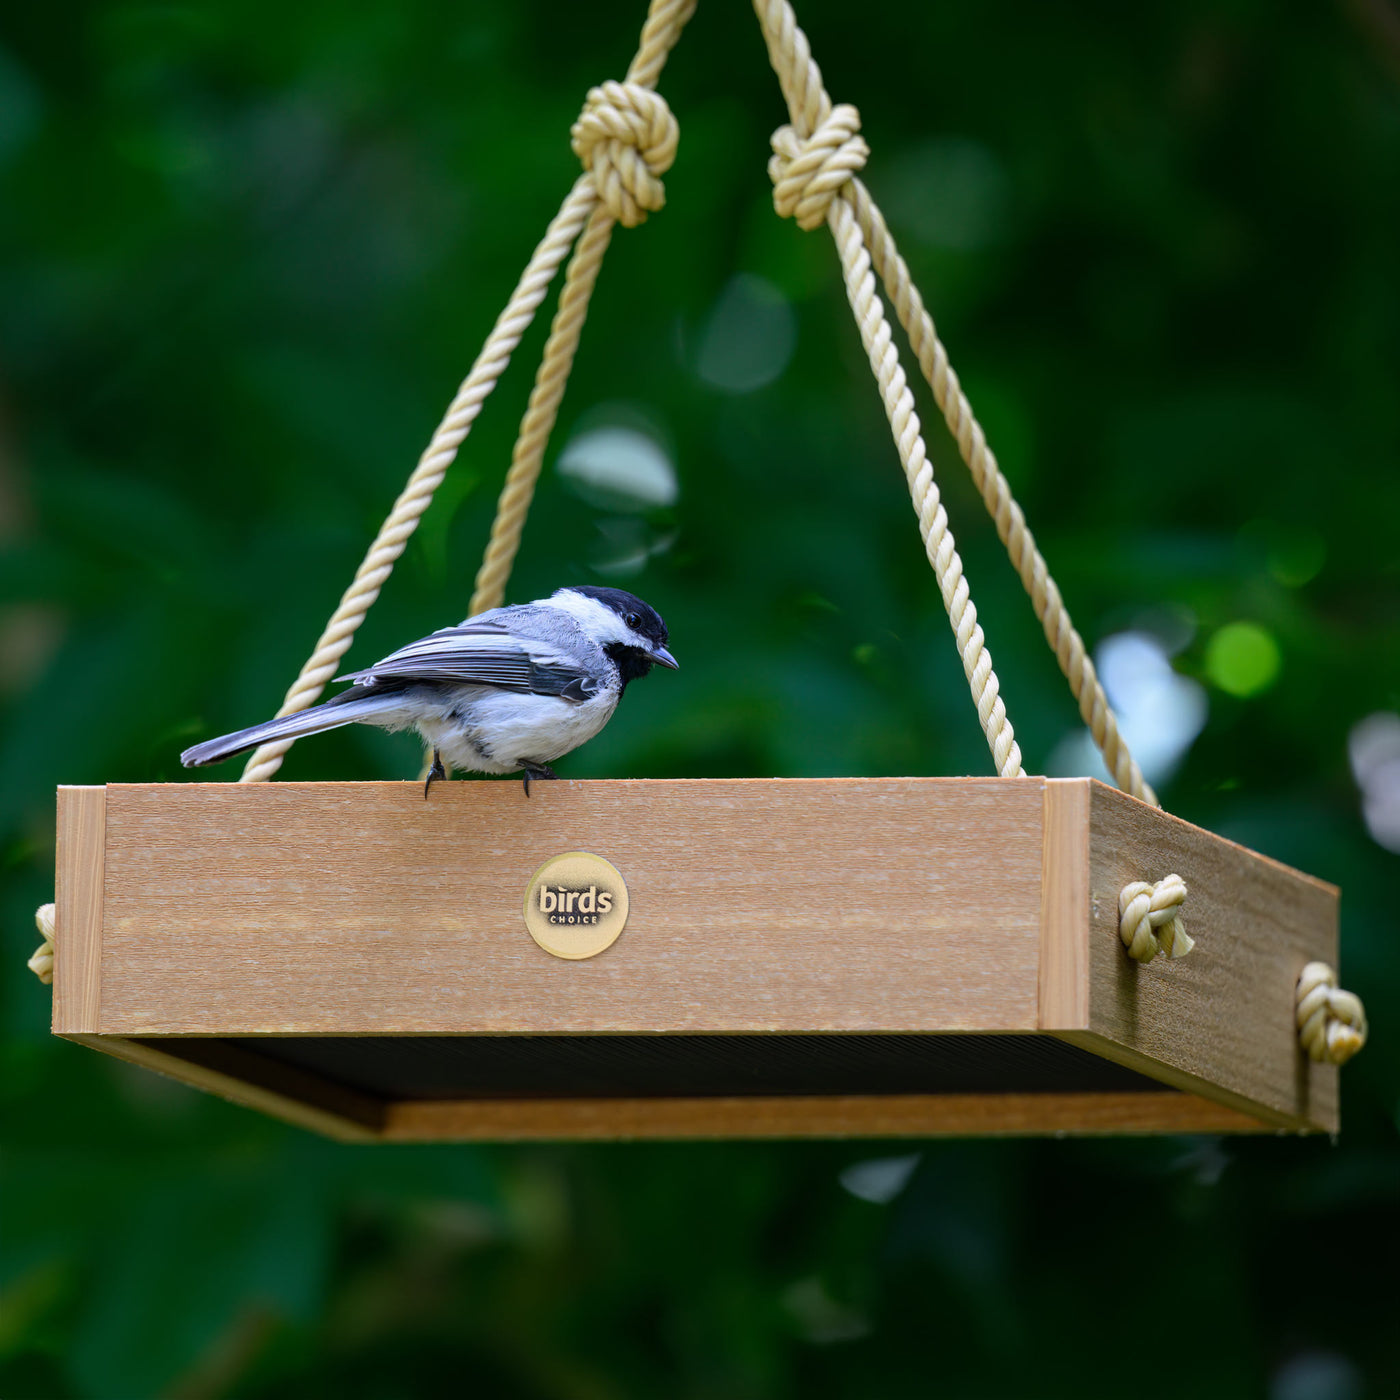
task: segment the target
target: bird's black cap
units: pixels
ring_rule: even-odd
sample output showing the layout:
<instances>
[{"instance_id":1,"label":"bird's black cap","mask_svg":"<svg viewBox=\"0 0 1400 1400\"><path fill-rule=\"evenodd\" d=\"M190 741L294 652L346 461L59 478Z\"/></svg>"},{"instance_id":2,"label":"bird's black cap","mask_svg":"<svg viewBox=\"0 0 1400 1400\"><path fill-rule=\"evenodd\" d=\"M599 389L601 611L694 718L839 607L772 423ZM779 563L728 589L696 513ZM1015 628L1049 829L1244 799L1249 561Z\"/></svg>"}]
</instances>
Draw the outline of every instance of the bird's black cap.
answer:
<instances>
[{"instance_id":1,"label":"bird's black cap","mask_svg":"<svg viewBox=\"0 0 1400 1400\"><path fill-rule=\"evenodd\" d=\"M636 631L659 647L665 647L668 641L668 631L664 621L654 608L632 593L611 587L588 585L573 585L570 590L596 600L625 619L634 614L638 620L635 624L629 623Z\"/></svg>"}]
</instances>

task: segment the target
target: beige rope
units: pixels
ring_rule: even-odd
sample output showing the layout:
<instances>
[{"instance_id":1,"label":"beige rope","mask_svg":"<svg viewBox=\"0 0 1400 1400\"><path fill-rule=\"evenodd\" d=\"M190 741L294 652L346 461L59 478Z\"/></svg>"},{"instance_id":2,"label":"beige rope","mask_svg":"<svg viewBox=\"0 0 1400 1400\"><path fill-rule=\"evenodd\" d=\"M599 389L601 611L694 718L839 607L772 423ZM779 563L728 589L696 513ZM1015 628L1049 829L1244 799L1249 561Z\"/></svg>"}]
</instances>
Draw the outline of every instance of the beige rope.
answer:
<instances>
[{"instance_id":1,"label":"beige rope","mask_svg":"<svg viewBox=\"0 0 1400 1400\"><path fill-rule=\"evenodd\" d=\"M661 96L635 85L610 82L589 92L584 109L572 132L573 149L590 172L600 198L566 272L565 282L517 440L469 608L471 616L501 604L549 440L568 381L593 290L615 221L631 228L665 203L660 177L672 165L679 136L676 122Z\"/></svg>"},{"instance_id":2,"label":"beige rope","mask_svg":"<svg viewBox=\"0 0 1400 1400\"><path fill-rule=\"evenodd\" d=\"M1186 933L1179 914L1188 892L1185 884L1177 874L1171 874L1156 883L1137 881L1124 886L1119 897L1120 935L1130 957L1147 964L1161 954L1170 959L1183 957L1193 949L1194 942Z\"/></svg>"},{"instance_id":3,"label":"beige rope","mask_svg":"<svg viewBox=\"0 0 1400 1400\"><path fill-rule=\"evenodd\" d=\"M769 172L774 184L773 202L779 217L792 217L803 230L810 231L826 223L835 199L868 159L870 149L859 134L860 120L857 109L847 104L832 108L822 123L804 142L791 126L783 128L773 137L774 158L770 161Z\"/></svg>"},{"instance_id":4,"label":"beige rope","mask_svg":"<svg viewBox=\"0 0 1400 1400\"><path fill-rule=\"evenodd\" d=\"M45 985L52 984L54 959L55 907L54 903L46 903L38 908L35 915L35 924L44 941L28 961L28 966Z\"/></svg>"},{"instance_id":5,"label":"beige rope","mask_svg":"<svg viewBox=\"0 0 1400 1400\"><path fill-rule=\"evenodd\" d=\"M589 91L582 113L571 129L571 147L591 176L601 201L615 220L630 228L644 221L647 213L659 211L665 204L664 188L660 176L673 165L678 142L678 125L663 98L653 91L634 82L621 83L610 81Z\"/></svg>"},{"instance_id":6,"label":"beige rope","mask_svg":"<svg viewBox=\"0 0 1400 1400\"><path fill-rule=\"evenodd\" d=\"M643 212L655 195L645 181L647 155L657 156L656 126L665 122L637 93L654 85L695 4L695 0L653 0L625 84L608 84L589 93L589 104L599 92L606 96L590 110L587 104L579 125L617 123L589 147L593 168L574 185L533 256L473 366L308 659L277 713L280 717L313 705L332 676L432 499L434 493L537 310L559 266L601 202L614 200L621 212L611 215L620 219L631 212L623 200L630 197ZM273 778L293 741L281 740L261 746L251 756L239 781L254 782ZM517 516L516 541L534 483L522 489L527 470L517 473L511 511ZM614 148L633 129L648 143L638 162ZM609 111L607 93L624 88L624 93ZM608 190L600 192L593 171L600 171Z\"/></svg>"},{"instance_id":7,"label":"beige rope","mask_svg":"<svg viewBox=\"0 0 1400 1400\"><path fill-rule=\"evenodd\" d=\"M659 177L673 163L678 136L676 124L664 102L652 92L670 52L694 12L696 0L651 0L639 43L623 84L608 82L590 92L572 134L573 146L588 171L574 184L533 255L471 369L277 713L279 717L306 708L319 698L421 519L476 418L530 324L559 267L582 230L515 451L470 609L474 613L500 601L574 354L593 284L615 220L631 227L665 202ZM239 782L263 782L274 777L293 741L283 740L261 746L249 758ZM35 917L46 942L29 964L44 981L51 981L53 905L44 905Z\"/></svg>"},{"instance_id":8,"label":"beige rope","mask_svg":"<svg viewBox=\"0 0 1400 1400\"><path fill-rule=\"evenodd\" d=\"M564 287L515 446L467 613L472 616L501 604L540 471L544 453L568 381L591 294L605 252L609 245L614 219L600 208L595 208L568 268Z\"/></svg>"},{"instance_id":9,"label":"beige rope","mask_svg":"<svg viewBox=\"0 0 1400 1400\"><path fill-rule=\"evenodd\" d=\"M853 209L872 260L939 407L1028 594L1048 640L1079 704L1080 711L1118 786L1155 806L1157 800L1123 742L1115 717L1058 590L976 420L918 292L880 212L856 173L864 164L863 159L843 172L839 165L823 167L823 177ZM753 0L796 133L801 137L824 131L830 137L849 124L849 117L831 126L834 110L806 39L787 0ZM817 204L789 211L793 190L774 191L779 213L796 216L800 226L811 229ZM800 171L788 171L789 186L796 185Z\"/></svg>"},{"instance_id":10,"label":"beige rope","mask_svg":"<svg viewBox=\"0 0 1400 1400\"><path fill-rule=\"evenodd\" d=\"M1160 805L1121 735L1115 715L1053 578L967 399L916 287L877 206L861 182L852 180L851 198L875 265L936 402L1032 604L1036 616L1077 701L1079 710L1118 787L1153 806Z\"/></svg>"},{"instance_id":11,"label":"beige rope","mask_svg":"<svg viewBox=\"0 0 1400 1400\"><path fill-rule=\"evenodd\" d=\"M1368 1031L1364 1007L1359 997L1338 987L1337 975L1331 966L1322 962L1310 962L1303 969L1296 988L1299 1040L1311 1060L1342 1065L1364 1046Z\"/></svg>"},{"instance_id":12,"label":"beige rope","mask_svg":"<svg viewBox=\"0 0 1400 1400\"><path fill-rule=\"evenodd\" d=\"M1000 776L1022 776L1021 754L999 693L999 685L927 453L914 403L876 288L868 251L846 191L854 172L862 168L869 150L859 133L859 114L852 105L826 106L825 116L807 133L797 129L802 110L789 98L795 122L775 132L770 170L778 214L795 218L801 227L811 230L825 221L830 228L840 257L848 298L877 382L919 522L919 527L957 642L977 713ZM793 52L802 35L793 27Z\"/></svg>"},{"instance_id":13,"label":"beige rope","mask_svg":"<svg viewBox=\"0 0 1400 1400\"><path fill-rule=\"evenodd\" d=\"M774 134L771 168L776 210L808 230L827 222L840 255L848 298L877 382L935 573L989 746L1002 776L1020 776L1020 756L923 441L920 424L873 280L878 271L912 348L1102 753L1120 787L1154 804L1156 799L1132 760L1080 638L980 428L881 213L857 177L869 155L855 107L832 105L787 0L754 0L793 122ZM404 489L283 704L279 716L305 708L320 695L390 573L581 229L516 446L470 609L474 613L500 603L614 221L631 228L665 203L660 177L673 163L677 140L675 119L652 88L696 0L653 0L627 80L592 89L571 135L587 173L571 189ZM1310 962L1297 983L1299 1037L1310 1058L1341 1064L1365 1044L1366 1020L1360 998L1339 989L1329 965ZM1120 892L1120 933L1131 956L1141 961L1184 956L1194 946L1178 916L1188 890L1178 875L1130 884ZM53 976L55 905L45 904L34 919L44 941L28 964L46 985ZM289 740L257 749L240 781L265 781L278 771Z\"/></svg>"},{"instance_id":14,"label":"beige rope","mask_svg":"<svg viewBox=\"0 0 1400 1400\"><path fill-rule=\"evenodd\" d=\"M581 177L574 185L537 248L484 345L343 596L276 714L291 714L313 705L335 673L353 638L433 498L435 492L543 300L557 270L597 201L589 181ZM272 779L293 741L279 740L260 746L250 757L239 781L248 783Z\"/></svg>"}]
</instances>

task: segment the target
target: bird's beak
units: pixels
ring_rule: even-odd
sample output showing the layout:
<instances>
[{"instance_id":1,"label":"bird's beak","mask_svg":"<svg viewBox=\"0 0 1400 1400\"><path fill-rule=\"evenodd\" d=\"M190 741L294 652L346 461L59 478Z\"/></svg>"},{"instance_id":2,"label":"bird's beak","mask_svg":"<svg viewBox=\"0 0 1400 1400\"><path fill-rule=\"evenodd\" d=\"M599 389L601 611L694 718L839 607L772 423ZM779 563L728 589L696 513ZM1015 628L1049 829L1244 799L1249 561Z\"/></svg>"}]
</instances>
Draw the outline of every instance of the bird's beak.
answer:
<instances>
[{"instance_id":1,"label":"bird's beak","mask_svg":"<svg viewBox=\"0 0 1400 1400\"><path fill-rule=\"evenodd\" d=\"M678 663L671 653L664 647L658 647L647 653L648 659L653 662L664 666L670 669L678 669Z\"/></svg>"}]
</instances>

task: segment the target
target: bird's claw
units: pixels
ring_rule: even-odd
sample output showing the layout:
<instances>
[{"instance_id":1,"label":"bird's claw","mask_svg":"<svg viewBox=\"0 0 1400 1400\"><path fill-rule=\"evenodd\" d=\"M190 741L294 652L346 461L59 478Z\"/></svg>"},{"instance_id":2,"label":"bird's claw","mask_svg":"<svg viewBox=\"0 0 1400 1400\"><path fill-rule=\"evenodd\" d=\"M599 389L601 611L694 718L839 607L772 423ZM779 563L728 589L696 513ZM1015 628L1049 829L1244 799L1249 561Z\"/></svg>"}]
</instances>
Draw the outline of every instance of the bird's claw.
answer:
<instances>
[{"instance_id":1,"label":"bird's claw","mask_svg":"<svg viewBox=\"0 0 1400 1400\"><path fill-rule=\"evenodd\" d=\"M435 780L447 778L446 771L442 764L438 750L434 748L433 761L424 784L424 800L428 801L431 785Z\"/></svg>"},{"instance_id":2,"label":"bird's claw","mask_svg":"<svg viewBox=\"0 0 1400 1400\"><path fill-rule=\"evenodd\" d=\"M557 774L548 766L536 764L522 764L523 772L523 785L526 798L530 797L530 783L532 779L541 780L557 780Z\"/></svg>"}]
</instances>

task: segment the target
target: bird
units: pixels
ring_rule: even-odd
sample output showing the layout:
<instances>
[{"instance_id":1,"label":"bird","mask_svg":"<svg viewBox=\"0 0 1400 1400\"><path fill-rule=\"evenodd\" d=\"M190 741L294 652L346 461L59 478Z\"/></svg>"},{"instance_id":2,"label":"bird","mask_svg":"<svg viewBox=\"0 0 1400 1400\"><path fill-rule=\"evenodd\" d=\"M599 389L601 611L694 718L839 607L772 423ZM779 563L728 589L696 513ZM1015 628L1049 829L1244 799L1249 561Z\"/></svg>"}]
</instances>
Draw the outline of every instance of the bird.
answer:
<instances>
[{"instance_id":1,"label":"bird","mask_svg":"<svg viewBox=\"0 0 1400 1400\"><path fill-rule=\"evenodd\" d=\"M648 603L623 589L572 584L534 602L491 609L411 643L368 668L339 677L351 687L319 705L195 745L180 754L185 768L215 764L271 741L301 737L357 722L393 731L415 728L434 753L424 787L425 801L435 780L446 778L444 760L454 768L490 774L522 773L527 798L532 779L556 779L551 763L598 734L612 716L628 684L648 674L654 665L678 670L664 620Z\"/></svg>"}]
</instances>

